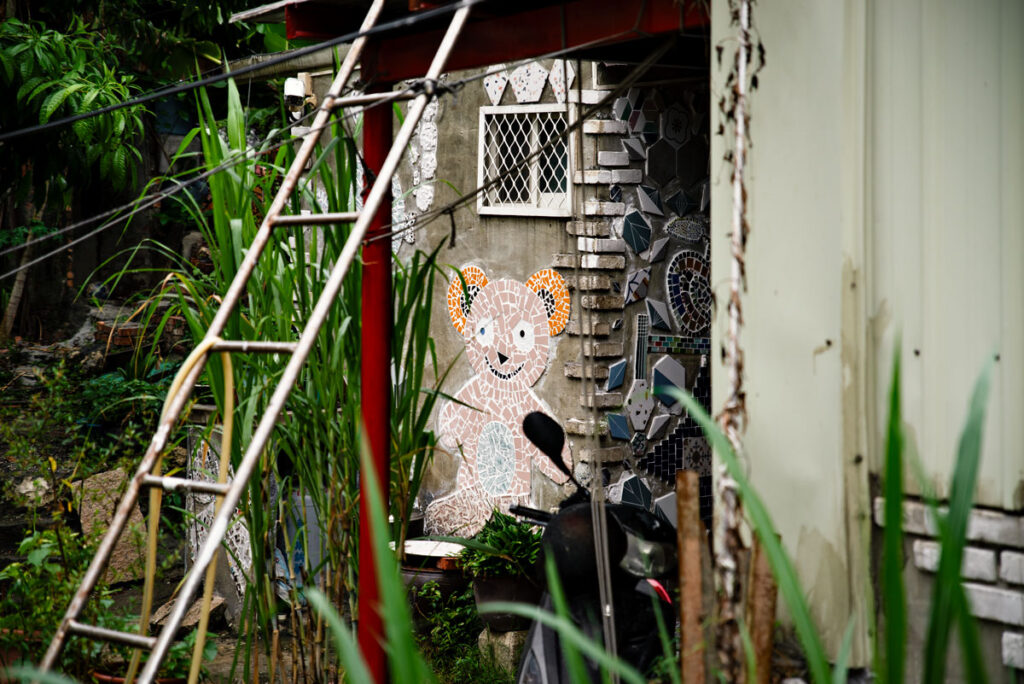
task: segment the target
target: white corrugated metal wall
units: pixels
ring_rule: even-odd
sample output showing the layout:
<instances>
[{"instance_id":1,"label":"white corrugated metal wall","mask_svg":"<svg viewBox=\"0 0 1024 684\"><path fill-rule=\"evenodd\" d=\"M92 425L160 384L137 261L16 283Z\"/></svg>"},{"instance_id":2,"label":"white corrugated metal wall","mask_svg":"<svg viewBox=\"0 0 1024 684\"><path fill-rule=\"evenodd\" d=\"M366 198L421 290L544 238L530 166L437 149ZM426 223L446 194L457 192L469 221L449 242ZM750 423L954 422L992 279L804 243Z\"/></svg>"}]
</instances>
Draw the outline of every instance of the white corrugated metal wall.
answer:
<instances>
[{"instance_id":1,"label":"white corrugated metal wall","mask_svg":"<svg viewBox=\"0 0 1024 684\"><path fill-rule=\"evenodd\" d=\"M905 416L926 471L944 493L971 387L988 352L999 352L978 495L980 504L1010 509L1024 506L1024 3L1014 0L893 0L886 2L796 0L756 4L753 18L767 51L768 66L753 97L749 251L744 340L750 422L746 437L752 476L770 507L801 574L826 640L835 648L851 615L859 621L854 660L867 665L870 586L868 574L869 472L878 473L886 391L895 334L903 332ZM712 151L713 277L718 302L727 301L730 171L722 161L726 140L716 137ZM731 49L727 7L713 2L713 43ZM718 404L728 388L717 356L712 391ZM713 102L721 92L726 69L712 68ZM719 307L714 333L718 342L725 327L725 310ZM713 105L713 132L722 117Z\"/></svg>"}]
</instances>

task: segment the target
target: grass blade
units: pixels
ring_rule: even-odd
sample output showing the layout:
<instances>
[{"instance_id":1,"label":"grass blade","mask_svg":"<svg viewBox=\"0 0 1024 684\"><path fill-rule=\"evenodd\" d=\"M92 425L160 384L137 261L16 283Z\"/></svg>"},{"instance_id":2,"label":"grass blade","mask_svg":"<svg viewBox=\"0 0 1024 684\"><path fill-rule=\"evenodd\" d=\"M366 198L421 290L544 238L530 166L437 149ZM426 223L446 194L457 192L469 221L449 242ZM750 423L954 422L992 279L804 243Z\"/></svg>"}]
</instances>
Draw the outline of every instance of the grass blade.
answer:
<instances>
[{"instance_id":1,"label":"grass blade","mask_svg":"<svg viewBox=\"0 0 1024 684\"><path fill-rule=\"evenodd\" d=\"M882 565L882 599L885 616L884 645L879 654L882 665L880 671L883 681L896 684L904 681L907 624L903 567L902 501L903 497L903 444L901 394L901 372L900 341L896 341L889 397L889 412L887 424L884 487L884 523Z\"/></svg>"},{"instance_id":2,"label":"grass blade","mask_svg":"<svg viewBox=\"0 0 1024 684\"><path fill-rule=\"evenodd\" d=\"M955 621L970 620L966 598L961 598L964 589L960 583L962 558L966 540L967 523L970 513L981 453L982 437L993 362L990 358L975 385L969 408L968 418L960 438L951 487L949 511L940 527L941 551L937 575L935 579L931 613L927 631L923 680L929 682L944 681L950 629ZM965 650L965 658L979 657L976 666L984 667L980 660L980 648L974 643ZM969 641L973 632L976 641L976 629L969 628L963 638ZM985 679L984 669L971 674Z\"/></svg>"},{"instance_id":3,"label":"grass blade","mask_svg":"<svg viewBox=\"0 0 1024 684\"><path fill-rule=\"evenodd\" d=\"M697 400L688 393L670 387L665 393L682 402L689 414L702 428L713 450L718 453L738 487L751 525L762 544L779 586L779 590L789 608L798 637L803 647L810 673L814 682L823 684L831 682L831 673L826 653L819 636L796 572L782 545L766 507L752 486L725 436Z\"/></svg>"},{"instance_id":4,"label":"grass blade","mask_svg":"<svg viewBox=\"0 0 1024 684\"><path fill-rule=\"evenodd\" d=\"M623 680L632 684L645 684L646 680L637 670L624 661L606 652L602 645L590 639L569 619L546 611L539 607L513 602L487 602L479 606L480 612L490 612L511 613L535 620L557 631L563 642L569 642L585 656L597 662L601 668L619 675Z\"/></svg>"}]
</instances>

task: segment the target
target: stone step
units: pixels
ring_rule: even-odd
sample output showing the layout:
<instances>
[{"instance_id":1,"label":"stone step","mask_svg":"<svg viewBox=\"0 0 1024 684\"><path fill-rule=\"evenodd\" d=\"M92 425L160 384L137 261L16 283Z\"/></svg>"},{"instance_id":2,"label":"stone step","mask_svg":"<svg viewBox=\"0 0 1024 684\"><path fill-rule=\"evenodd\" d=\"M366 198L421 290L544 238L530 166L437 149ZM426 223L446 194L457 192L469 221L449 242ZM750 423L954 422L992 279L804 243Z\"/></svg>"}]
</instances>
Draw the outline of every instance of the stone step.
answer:
<instances>
[{"instance_id":1,"label":"stone step","mask_svg":"<svg viewBox=\"0 0 1024 684\"><path fill-rule=\"evenodd\" d=\"M583 124L583 130L584 134L599 135L603 134L624 135L628 133L628 127L626 121L612 120L587 119Z\"/></svg>"},{"instance_id":2,"label":"stone step","mask_svg":"<svg viewBox=\"0 0 1024 684\"><path fill-rule=\"evenodd\" d=\"M573 457L580 462L593 463L600 459L603 464L614 464L619 463L625 460L628 454L628 449L624 446L612 446L614 447L594 448L584 448L579 450Z\"/></svg>"},{"instance_id":3,"label":"stone step","mask_svg":"<svg viewBox=\"0 0 1024 684\"><path fill-rule=\"evenodd\" d=\"M599 253L625 253L626 249L626 245L625 240L610 238L577 237L577 249L582 252Z\"/></svg>"},{"instance_id":4,"label":"stone step","mask_svg":"<svg viewBox=\"0 0 1024 684\"><path fill-rule=\"evenodd\" d=\"M582 352L586 357L596 358L623 357L623 342L602 341L598 342L584 339Z\"/></svg>"},{"instance_id":5,"label":"stone step","mask_svg":"<svg viewBox=\"0 0 1024 684\"><path fill-rule=\"evenodd\" d=\"M628 153L624 151L598 151L598 165L606 167L625 167L629 166L630 162Z\"/></svg>"},{"instance_id":6,"label":"stone step","mask_svg":"<svg viewBox=\"0 0 1024 684\"><path fill-rule=\"evenodd\" d=\"M552 259L554 268L580 268L598 270L623 270L625 266L625 257L620 255L580 254L578 262L576 254L555 254Z\"/></svg>"},{"instance_id":7,"label":"stone step","mask_svg":"<svg viewBox=\"0 0 1024 684\"><path fill-rule=\"evenodd\" d=\"M580 297L580 305L585 309L605 311L622 310L624 305L624 301L621 295L601 295L587 294Z\"/></svg>"},{"instance_id":8,"label":"stone step","mask_svg":"<svg viewBox=\"0 0 1024 684\"><path fill-rule=\"evenodd\" d=\"M588 363L585 369L583 364L579 362L566 362L564 368L564 373L567 378L574 379L593 379L604 380L608 378L609 372L607 366L596 364Z\"/></svg>"},{"instance_id":9,"label":"stone step","mask_svg":"<svg viewBox=\"0 0 1024 684\"><path fill-rule=\"evenodd\" d=\"M599 103L608 93L608 91L603 91L586 89L581 91L571 87L568 91L568 101L571 103L580 103L581 99L583 104L594 105Z\"/></svg>"},{"instance_id":10,"label":"stone step","mask_svg":"<svg viewBox=\"0 0 1024 684\"><path fill-rule=\"evenodd\" d=\"M625 399L621 393L613 392L611 393L606 393L588 394L580 397L580 405L586 408L592 408L603 409L621 407Z\"/></svg>"},{"instance_id":11,"label":"stone step","mask_svg":"<svg viewBox=\"0 0 1024 684\"><path fill-rule=\"evenodd\" d=\"M608 185L612 184L627 185L639 184L642 180L643 174L641 169L622 168L618 169L589 169L582 172L577 171L574 176L574 184L579 185Z\"/></svg>"},{"instance_id":12,"label":"stone step","mask_svg":"<svg viewBox=\"0 0 1024 684\"><path fill-rule=\"evenodd\" d=\"M596 275L583 275L579 276L571 275L567 275L563 276L567 286L570 290L595 291L603 291L610 290L612 286L612 281L610 277L602 274Z\"/></svg>"},{"instance_id":13,"label":"stone step","mask_svg":"<svg viewBox=\"0 0 1024 684\"><path fill-rule=\"evenodd\" d=\"M596 221L570 221L566 223L566 230L569 235L576 236L606 238L611 235L611 222L598 220Z\"/></svg>"},{"instance_id":14,"label":"stone step","mask_svg":"<svg viewBox=\"0 0 1024 684\"><path fill-rule=\"evenodd\" d=\"M587 216L621 216L625 214L626 205L622 202L615 202L595 200L587 200L584 206L584 214Z\"/></svg>"},{"instance_id":15,"label":"stone step","mask_svg":"<svg viewBox=\"0 0 1024 684\"><path fill-rule=\"evenodd\" d=\"M579 419L571 418L566 421L564 426L567 434L575 436L603 436L607 435L609 431L607 423L602 420L594 421L590 419Z\"/></svg>"},{"instance_id":16,"label":"stone step","mask_svg":"<svg viewBox=\"0 0 1024 684\"><path fill-rule=\"evenodd\" d=\"M575 336L585 335L595 337L605 337L610 335L612 331L611 323L606 321L594 320L582 323L577 319L571 319L566 326L565 330L568 335Z\"/></svg>"}]
</instances>

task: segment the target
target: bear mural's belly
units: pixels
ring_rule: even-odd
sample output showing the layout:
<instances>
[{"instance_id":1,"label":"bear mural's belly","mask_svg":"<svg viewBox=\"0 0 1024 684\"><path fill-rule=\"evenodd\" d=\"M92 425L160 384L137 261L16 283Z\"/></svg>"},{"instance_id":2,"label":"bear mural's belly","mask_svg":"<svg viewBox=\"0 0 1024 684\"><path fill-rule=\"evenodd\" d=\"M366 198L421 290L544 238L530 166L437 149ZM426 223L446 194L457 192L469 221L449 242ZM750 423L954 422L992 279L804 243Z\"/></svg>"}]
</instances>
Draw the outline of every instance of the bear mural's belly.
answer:
<instances>
[{"instance_id":1,"label":"bear mural's belly","mask_svg":"<svg viewBox=\"0 0 1024 684\"><path fill-rule=\"evenodd\" d=\"M481 487L490 496L499 496L508 492L512 487L516 472L515 438L510 428L504 423L493 421L484 425L478 436L476 456L477 473Z\"/></svg>"}]
</instances>

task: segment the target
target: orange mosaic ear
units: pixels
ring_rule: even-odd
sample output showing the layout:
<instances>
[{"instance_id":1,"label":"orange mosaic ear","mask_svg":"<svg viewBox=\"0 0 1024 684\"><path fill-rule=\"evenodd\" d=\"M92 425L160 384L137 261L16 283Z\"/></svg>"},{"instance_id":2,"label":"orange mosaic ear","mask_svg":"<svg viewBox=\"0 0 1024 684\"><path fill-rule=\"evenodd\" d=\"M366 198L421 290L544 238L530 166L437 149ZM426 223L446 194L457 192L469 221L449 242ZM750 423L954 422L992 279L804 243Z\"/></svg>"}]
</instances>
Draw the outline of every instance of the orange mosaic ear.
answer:
<instances>
[{"instance_id":1,"label":"orange mosaic ear","mask_svg":"<svg viewBox=\"0 0 1024 684\"><path fill-rule=\"evenodd\" d=\"M477 266L468 266L461 269L462 278L456 277L451 280L447 293L447 302L449 314L454 326L461 334L464 330L468 314L473 300L479 292L488 282L484 272ZM466 280L464 291L462 279ZM468 291L468 299L466 295Z\"/></svg>"},{"instance_id":2,"label":"orange mosaic ear","mask_svg":"<svg viewBox=\"0 0 1024 684\"><path fill-rule=\"evenodd\" d=\"M526 286L540 297L545 307L548 316L549 332L551 336L557 335L563 331L569 318L570 306L570 294L562 276L553 269L547 268L539 271L531 276L526 282Z\"/></svg>"}]
</instances>

